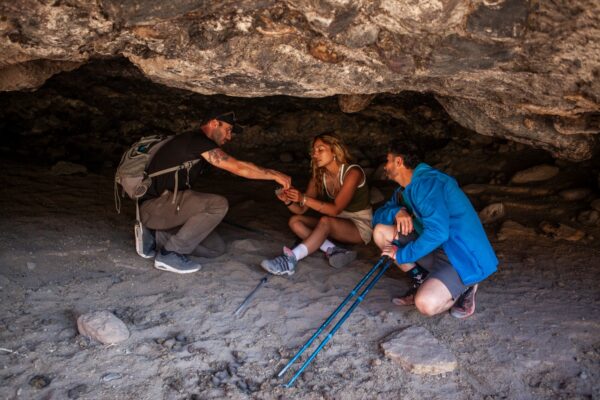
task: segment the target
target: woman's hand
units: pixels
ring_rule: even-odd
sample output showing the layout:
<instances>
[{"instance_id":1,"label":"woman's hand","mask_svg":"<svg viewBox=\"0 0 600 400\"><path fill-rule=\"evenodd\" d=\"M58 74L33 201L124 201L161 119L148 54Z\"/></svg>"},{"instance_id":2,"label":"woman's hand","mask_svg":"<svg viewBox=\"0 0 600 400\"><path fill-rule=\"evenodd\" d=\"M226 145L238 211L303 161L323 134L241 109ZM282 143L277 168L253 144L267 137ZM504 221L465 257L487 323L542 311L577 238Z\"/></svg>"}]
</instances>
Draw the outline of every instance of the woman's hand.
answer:
<instances>
[{"instance_id":1,"label":"woman's hand","mask_svg":"<svg viewBox=\"0 0 600 400\"><path fill-rule=\"evenodd\" d=\"M277 198L281 201L285 203L289 203L287 202L289 201L286 195L286 190L281 187L277 189L276 188L275 193Z\"/></svg>"},{"instance_id":2,"label":"woman's hand","mask_svg":"<svg viewBox=\"0 0 600 400\"><path fill-rule=\"evenodd\" d=\"M302 200L304 196L303 193L293 187L286 190L285 189L285 194L288 200L294 202L298 203Z\"/></svg>"}]
</instances>

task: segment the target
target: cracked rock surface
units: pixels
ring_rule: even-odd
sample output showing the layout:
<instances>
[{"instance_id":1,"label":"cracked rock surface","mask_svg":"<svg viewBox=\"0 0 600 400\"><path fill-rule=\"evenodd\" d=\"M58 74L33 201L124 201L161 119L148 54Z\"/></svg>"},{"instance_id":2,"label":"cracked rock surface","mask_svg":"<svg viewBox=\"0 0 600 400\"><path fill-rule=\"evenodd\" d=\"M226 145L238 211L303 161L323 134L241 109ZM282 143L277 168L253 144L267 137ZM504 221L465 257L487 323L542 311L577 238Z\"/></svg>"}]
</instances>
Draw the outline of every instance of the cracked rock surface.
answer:
<instances>
[{"instance_id":1,"label":"cracked rock surface","mask_svg":"<svg viewBox=\"0 0 600 400\"><path fill-rule=\"evenodd\" d=\"M125 57L154 82L199 93L246 97L281 95L312 98L340 95L340 108L349 113L367 107L373 95L406 91L433 93L451 117L460 124L483 135L505 138L546 150L559 157L577 161L592 158L600 129L600 3L592 0L563 1L505 0L445 0L410 2L405 0L307 1L290 0L234 1L173 0L169 2L129 0L71 1L66 2L21 0L0 3L0 91L36 89L57 72L72 70L96 58Z\"/></svg>"}]
</instances>

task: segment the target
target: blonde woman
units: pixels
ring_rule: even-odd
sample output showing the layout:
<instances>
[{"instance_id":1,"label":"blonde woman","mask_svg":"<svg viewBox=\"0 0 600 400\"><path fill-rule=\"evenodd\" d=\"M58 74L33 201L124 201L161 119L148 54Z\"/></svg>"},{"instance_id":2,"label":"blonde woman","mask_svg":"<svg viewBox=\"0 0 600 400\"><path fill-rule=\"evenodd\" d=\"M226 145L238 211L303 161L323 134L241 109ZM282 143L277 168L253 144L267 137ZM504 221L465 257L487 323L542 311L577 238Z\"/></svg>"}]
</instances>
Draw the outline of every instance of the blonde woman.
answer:
<instances>
[{"instance_id":1,"label":"blonde woman","mask_svg":"<svg viewBox=\"0 0 600 400\"><path fill-rule=\"evenodd\" d=\"M262 268L275 275L293 274L299 261L319 249L325 253L330 265L335 268L340 268L356 259L356 252L335 246L329 239L348 244L366 244L371 240L372 230L371 226L372 214L369 192L364 171L360 166L349 162L349 153L339 137L333 134L321 134L314 138L311 145L311 157L312 175L305 194L294 188L279 191L277 195L293 214L289 221L289 227L303 241L293 249L284 247L283 254L273 259L261 261ZM323 215L316 217L303 215L309 208Z\"/></svg>"}]
</instances>

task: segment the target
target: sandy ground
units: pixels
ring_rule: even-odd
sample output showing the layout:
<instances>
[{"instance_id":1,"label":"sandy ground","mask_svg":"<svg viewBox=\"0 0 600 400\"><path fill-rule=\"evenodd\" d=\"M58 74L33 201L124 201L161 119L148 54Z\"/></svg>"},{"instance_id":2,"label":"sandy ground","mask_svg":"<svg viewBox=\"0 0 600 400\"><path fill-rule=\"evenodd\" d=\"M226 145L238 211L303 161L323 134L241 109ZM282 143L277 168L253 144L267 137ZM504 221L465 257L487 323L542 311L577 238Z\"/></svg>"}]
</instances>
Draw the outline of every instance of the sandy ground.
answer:
<instances>
[{"instance_id":1,"label":"sandy ground","mask_svg":"<svg viewBox=\"0 0 600 400\"><path fill-rule=\"evenodd\" d=\"M412 308L396 308L389 300L408 288L408 282L398 272L387 273L290 390L280 386L284 381L273 377L378 259L374 246L359 248L360 259L342 271L330 268L320 253L302 261L296 274L290 278L272 277L238 319L231 314L265 274L258 265L261 259L278 254L283 244L291 245L295 239L286 227L287 212L272 196L273 184L219 176L219 192L226 193L232 206L227 219L257 231L224 224L218 229L227 243L228 253L215 259L202 259L203 269L192 275L180 275L154 270L152 262L136 256L132 234L133 208L129 202L123 216L114 212L111 176L93 175L53 176L46 167L26 167L2 161L0 211L0 399L248 399L298 398L303 399L577 399L600 398L600 244L592 237L573 243L540 236L497 240L493 226L488 233L501 259L500 270L480 287L476 315L462 322L446 314L427 319ZM379 345L389 335L410 326L424 327L458 359L458 369L440 376L420 376L405 371L384 356ZM93 342L77 333L76 319L81 313L108 309L125 322L132 333L127 341L111 346Z\"/></svg>"}]
</instances>

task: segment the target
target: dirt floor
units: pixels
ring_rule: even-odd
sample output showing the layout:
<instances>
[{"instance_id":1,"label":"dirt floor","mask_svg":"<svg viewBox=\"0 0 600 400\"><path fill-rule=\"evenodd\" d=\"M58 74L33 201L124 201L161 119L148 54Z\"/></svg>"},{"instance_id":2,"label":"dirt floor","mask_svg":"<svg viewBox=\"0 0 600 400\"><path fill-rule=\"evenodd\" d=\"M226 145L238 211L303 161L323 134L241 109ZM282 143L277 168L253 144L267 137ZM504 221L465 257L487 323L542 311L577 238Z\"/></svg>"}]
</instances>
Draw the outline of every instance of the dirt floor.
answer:
<instances>
[{"instance_id":1,"label":"dirt floor","mask_svg":"<svg viewBox=\"0 0 600 400\"><path fill-rule=\"evenodd\" d=\"M113 204L113 183L110 174L53 175L49 168L28 166L2 161L0 209L0 398L11 399L276 399L503 399L600 399L600 232L598 226L582 226L574 217L587 207L594 193L585 200L570 204L556 194L523 198L495 183L473 200L478 210L491 201L505 201L509 217L530 230L501 232L502 221L485 226L501 261L498 272L480 286L476 315L462 322L446 314L427 319L412 308L398 308L389 300L408 288L409 281L393 270L380 281L291 389L274 376L379 258L374 245L359 248L359 259L342 271L330 268L320 253L304 259L293 277L272 277L238 318L231 314L265 274L258 265L261 259L279 254L282 245L291 245L295 239L287 227L287 211L272 195L274 184L218 175L219 188L206 184L204 189L225 194L230 199L230 212L218 231L227 243L227 254L213 259L201 259L203 270L187 276L154 270L152 262L136 255L133 243L133 206L126 202L125 213L117 216ZM453 372L434 376L411 374L384 356L379 346L389 335L411 326L424 327L457 358L458 366ZM77 333L76 317L82 313L108 309L125 322L131 333L130 339L115 345L101 345ZM446 159L443 166L458 176L461 184L482 183L479 175L494 169L505 182L525 158L515 152L513 168L484 152L478 160L457 154ZM569 241L540 230L542 221L566 223L586 233L580 240ZM561 176L550 183L554 191L578 181L568 166L561 166ZM391 186L382 184L381 191L388 194Z\"/></svg>"}]
</instances>

